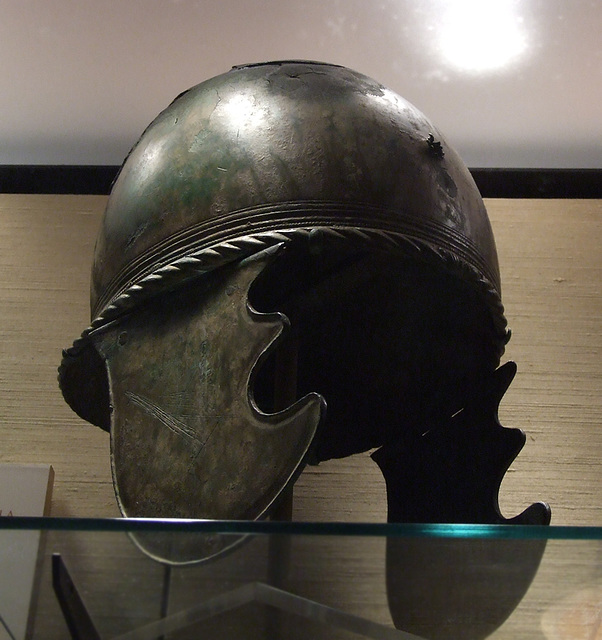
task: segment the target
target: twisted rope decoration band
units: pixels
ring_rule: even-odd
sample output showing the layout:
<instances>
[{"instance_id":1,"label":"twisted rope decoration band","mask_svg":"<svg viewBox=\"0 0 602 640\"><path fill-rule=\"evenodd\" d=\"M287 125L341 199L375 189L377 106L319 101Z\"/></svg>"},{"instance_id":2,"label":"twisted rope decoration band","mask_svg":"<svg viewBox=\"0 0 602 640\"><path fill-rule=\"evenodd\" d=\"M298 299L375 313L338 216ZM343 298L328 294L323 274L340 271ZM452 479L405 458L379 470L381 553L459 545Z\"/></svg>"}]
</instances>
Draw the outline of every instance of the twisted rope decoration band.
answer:
<instances>
[{"instance_id":1,"label":"twisted rope decoration band","mask_svg":"<svg viewBox=\"0 0 602 640\"><path fill-rule=\"evenodd\" d=\"M157 269L126 289L109 303L70 348L63 351L63 359L76 358L81 350L88 342L92 333L103 329L121 316L158 293L168 290L192 279L200 277L230 263L243 259L266 249L301 238L306 238L318 232L328 237L352 243L361 248L373 248L430 262L443 263L450 272L473 284L492 312L495 333L500 345L500 356L509 338L509 334L500 295L491 281L484 277L476 267L451 251L424 239L389 230L349 227L312 226L285 230L261 232L226 241L185 256Z\"/></svg>"}]
</instances>

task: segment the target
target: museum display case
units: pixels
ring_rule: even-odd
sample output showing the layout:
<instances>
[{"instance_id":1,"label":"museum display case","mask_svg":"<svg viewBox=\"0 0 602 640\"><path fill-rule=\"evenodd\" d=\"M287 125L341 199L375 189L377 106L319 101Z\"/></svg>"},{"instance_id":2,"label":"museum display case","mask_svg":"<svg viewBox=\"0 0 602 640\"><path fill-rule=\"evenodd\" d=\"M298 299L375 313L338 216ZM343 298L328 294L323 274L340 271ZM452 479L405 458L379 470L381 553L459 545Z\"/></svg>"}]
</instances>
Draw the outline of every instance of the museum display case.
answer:
<instances>
[{"instance_id":1,"label":"museum display case","mask_svg":"<svg viewBox=\"0 0 602 640\"><path fill-rule=\"evenodd\" d=\"M485 199L499 249L507 314L513 335L503 359L517 361L518 374L500 406L500 424L525 430L527 444L506 475L500 491L500 510L510 518L535 500L546 500L552 507L552 526L545 528L398 527L386 524L386 492L380 471L366 454L307 467L295 483L292 523L193 524L196 534L245 538L245 542L210 562L182 567L162 565L141 552L132 535L155 530L181 540L181 524L118 520L110 469L107 434L84 423L64 404L56 383L57 350L78 331L87 316L88 269L105 196L3 194L0 198L2 383L0 387L2 463L53 465L52 518L36 521L2 518L3 536L10 534L18 547L36 529L42 554L32 589L32 637L67 638L68 629L52 583L53 555L55 573L64 566L98 633L105 639L138 632L134 637L197 637L206 631L207 637L360 637L351 625L359 624L365 637L400 637L412 631L400 612L412 611L412 593L421 598L433 586L446 597L430 607L443 606L449 595L471 601L486 592L461 578L494 572L491 588L520 584L519 594L500 594L496 622L507 616L492 638L589 639L600 633L601 538L600 328L602 313L600 243L602 200L593 199ZM465 559L464 566L450 571L449 554ZM281 624L282 635L266 632L270 624ZM19 566L19 551L10 559ZM413 635L429 637L423 628Z\"/></svg>"},{"instance_id":2,"label":"museum display case","mask_svg":"<svg viewBox=\"0 0 602 640\"><path fill-rule=\"evenodd\" d=\"M402 0L391 3L174 2L149 9L143 1L123 3L117 12L35 1L6 8L3 53L0 163L0 640L225 639L602 640L602 171L600 167L600 9L595 3Z\"/></svg>"},{"instance_id":3,"label":"museum display case","mask_svg":"<svg viewBox=\"0 0 602 640\"><path fill-rule=\"evenodd\" d=\"M8 518L0 521L1 537L39 529L42 533L37 582L30 619L31 637L48 639L69 637L134 639L219 637L224 638L370 638L378 639L447 638L569 639L594 638L600 633L600 607L602 600L602 527L553 527L493 525L400 525L325 523L168 521L121 519ZM217 540L223 536L240 542L227 554L199 564L169 565L155 561L138 548L137 537L162 537L165 544L178 545L193 537Z\"/></svg>"}]
</instances>

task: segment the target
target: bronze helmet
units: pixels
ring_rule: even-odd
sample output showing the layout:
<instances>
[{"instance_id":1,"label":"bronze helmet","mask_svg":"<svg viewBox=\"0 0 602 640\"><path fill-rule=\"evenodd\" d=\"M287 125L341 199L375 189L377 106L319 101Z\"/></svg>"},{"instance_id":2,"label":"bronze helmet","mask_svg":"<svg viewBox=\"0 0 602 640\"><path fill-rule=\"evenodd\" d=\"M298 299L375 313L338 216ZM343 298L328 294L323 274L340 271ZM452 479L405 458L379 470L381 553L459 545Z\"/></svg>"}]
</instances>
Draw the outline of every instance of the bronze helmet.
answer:
<instances>
[{"instance_id":1,"label":"bronze helmet","mask_svg":"<svg viewBox=\"0 0 602 640\"><path fill-rule=\"evenodd\" d=\"M125 515L226 518L261 518L305 464L376 448L375 458L383 470L430 435L456 430L460 416L478 414L483 403L496 416L500 374L495 373L507 339L495 245L484 203L467 168L436 127L410 103L368 77L340 66L302 60L238 66L179 95L147 128L126 159L113 186L96 245L91 288L92 324L64 355L58 376L65 399L80 416L112 432L113 473L120 505ZM490 508L458 509L459 518L503 522L496 506L499 480L522 445L519 436L496 463ZM404 520L437 519L437 514L405 509Z\"/></svg>"}]
</instances>

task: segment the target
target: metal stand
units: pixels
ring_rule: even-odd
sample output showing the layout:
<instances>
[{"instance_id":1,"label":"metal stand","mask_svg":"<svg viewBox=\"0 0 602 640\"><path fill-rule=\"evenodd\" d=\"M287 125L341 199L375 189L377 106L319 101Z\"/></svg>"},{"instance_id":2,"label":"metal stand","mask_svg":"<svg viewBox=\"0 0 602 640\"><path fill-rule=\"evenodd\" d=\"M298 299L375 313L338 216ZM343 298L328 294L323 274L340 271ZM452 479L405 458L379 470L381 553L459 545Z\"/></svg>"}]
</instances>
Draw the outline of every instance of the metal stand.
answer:
<instances>
[{"instance_id":1,"label":"metal stand","mask_svg":"<svg viewBox=\"0 0 602 640\"><path fill-rule=\"evenodd\" d=\"M209 599L196 606L175 614L170 615L126 633L113 638L113 640L158 640L166 634L176 632L191 625L251 603L266 605L278 611L299 616L317 622L356 633L365 638L376 640L425 640L419 636L395 629L352 615L260 582L253 582ZM74 583L60 555L55 553L52 560L53 585L73 640L102 640ZM266 632L266 638L273 639L283 635L274 636Z\"/></svg>"},{"instance_id":2,"label":"metal stand","mask_svg":"<svg viewBox=\"0 0 602 640\"><path fill-rule=\"evenodd\" d=\"M54 590L70 633L73 640L102 640L86 607L59 553L52 555L52 581Z\"/></svg>"}]
</instances>

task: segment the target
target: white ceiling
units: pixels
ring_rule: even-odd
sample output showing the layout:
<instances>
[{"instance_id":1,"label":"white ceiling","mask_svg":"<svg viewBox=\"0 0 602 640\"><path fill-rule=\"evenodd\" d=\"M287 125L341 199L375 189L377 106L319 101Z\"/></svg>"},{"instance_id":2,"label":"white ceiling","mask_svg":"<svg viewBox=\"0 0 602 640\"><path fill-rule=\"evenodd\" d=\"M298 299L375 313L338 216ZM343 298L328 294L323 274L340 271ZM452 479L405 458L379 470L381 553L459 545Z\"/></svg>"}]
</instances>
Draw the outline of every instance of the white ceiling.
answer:
<instances>
[{"instance_id":1,"label":"white ceiling","mask_svg":"<svg viewBox=\"0 0 602 640\"><path fill-rule=\"evenodd\" d=\"M278 59L312 59L346 65L375 78L415 104L443 130L471 167L602 167L602 0L228 0L0 0L0 164L119 164L146 125L181 91L236 64Z\"/></svg>"}]
</instances>

